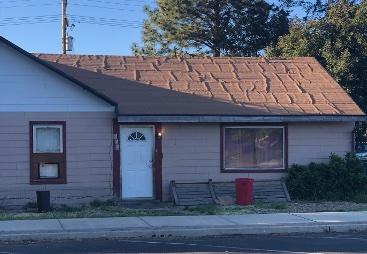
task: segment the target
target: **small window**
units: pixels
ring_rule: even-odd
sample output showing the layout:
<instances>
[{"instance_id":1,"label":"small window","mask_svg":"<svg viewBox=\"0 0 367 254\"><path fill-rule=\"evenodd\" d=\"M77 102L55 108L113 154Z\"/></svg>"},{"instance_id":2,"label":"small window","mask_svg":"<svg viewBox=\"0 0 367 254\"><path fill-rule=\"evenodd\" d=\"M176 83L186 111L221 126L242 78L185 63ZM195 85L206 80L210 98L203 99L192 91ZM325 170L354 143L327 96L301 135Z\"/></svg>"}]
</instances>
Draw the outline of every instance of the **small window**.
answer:
<instances>
[{"instance_id":1,"label":"small window","mask_svg":"<svg viewBox=\"0 0 367 254\"><path fill-rule=\"evenodd\" d=\"M273 126L268 126L264 127L260 126L255 126L253 127L225 127L223 131L224 132L223 143L223 170L251 170L274 169L285 169L284 140L284 127Z\"/></svg>"},{"instance_id":2,"label":"small window","mask_svg":"<svg viewBox=\"0 0 367 254\"><path fill-rule=\"evenodd\" d=\"M42 179L54 179L59 178L59 164L55 163L39 163L39 177Z\"/></svg>"},{"instance_id":3,"label":"small window","mask_svg":"<svg viewBox=\"0 0 367 254\"><path fill-rule=\"evenodd\" d=\"M132 133L131 133L128 138L128 141L144 141L146 140L145 136L140 132L136 131Z\"/></svg>"},{"instance_id":4,"label":"small window","mask_svg":"<svg viewBox=\"0 0 367 254\"><path fill-rule=\"evenodd\" d=\"M55 184L66 183L66 164L65 137L66 133L65 128L65 122L31 122L30 127L31 135L30 139L31 143L30 166L30 175L31 177L30 182L33 184Z\"/></svg>"},{"instance_id":5,"label":"small window","mask_svg":"<svg viewBox=\"0 0 367 254\"><path fill-rule=\"evenodd\" d=\"M33 135L33 145L34 143L33 151L36 153L62 153L62 142L62 126L58 125L50 125L46 126L39 125L41 126L34 126L33 129L34 134Z\"/></svg>"}]
</instances>

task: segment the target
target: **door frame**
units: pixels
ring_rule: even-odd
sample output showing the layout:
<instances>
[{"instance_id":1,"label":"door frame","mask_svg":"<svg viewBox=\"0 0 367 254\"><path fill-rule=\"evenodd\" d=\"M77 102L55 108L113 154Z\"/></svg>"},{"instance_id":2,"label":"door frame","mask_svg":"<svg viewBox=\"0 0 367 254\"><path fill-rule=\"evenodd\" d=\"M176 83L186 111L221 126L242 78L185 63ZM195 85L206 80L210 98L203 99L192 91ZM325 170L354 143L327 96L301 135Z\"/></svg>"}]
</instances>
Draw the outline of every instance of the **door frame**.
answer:
<instances>
[{"instance_id":1,"label":"door frame","mask_svg":"<svg viewBox=\"0 0 367 254\"><path fill-rule=\"evenodd\" d=\"M153 199L162 201L162 161L163 157L162 150L162 135L158 135L162 133L162 123L119 123L117 119L114 119L113 122L113 191L114 197L120 200L122 196L121 195L121 172L120 139L120 127L126 126L129 127L153 127L153 152L152 154L153 164L152 168L153 172Z\"/></svg>"}]
</instances>

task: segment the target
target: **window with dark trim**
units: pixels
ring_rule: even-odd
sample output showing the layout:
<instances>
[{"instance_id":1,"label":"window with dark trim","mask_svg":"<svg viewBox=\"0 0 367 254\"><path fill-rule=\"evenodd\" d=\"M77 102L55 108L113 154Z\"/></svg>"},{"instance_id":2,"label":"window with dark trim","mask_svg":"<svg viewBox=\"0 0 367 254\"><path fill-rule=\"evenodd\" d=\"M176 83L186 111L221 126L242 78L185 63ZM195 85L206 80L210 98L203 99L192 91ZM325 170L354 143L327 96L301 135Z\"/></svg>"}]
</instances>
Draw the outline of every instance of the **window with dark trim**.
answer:
<instances>
[{"instance_id":1,"label":"window with dark trim","mask_svg":"<svg viewBox=\"0 0 367 254\"><path fill-rule=\"evenodd\" d=\"M280 170L285 169L285 126L225 126L222 130L222 171L243 171L252 170L256 171L269 170Z\"/></svg>"},{"instance_id":2,"label":"window with dark trim","mask_svg":"<svg viewBox=\"0 0 367 254\"><path fill-rule=\"evenodd\" d=\"M62 184L66 183L66 128L65 122L54 122L56 121L38 122L34 121L30 123L30 180L31 184Z\"/></svg>"}]
</instances>

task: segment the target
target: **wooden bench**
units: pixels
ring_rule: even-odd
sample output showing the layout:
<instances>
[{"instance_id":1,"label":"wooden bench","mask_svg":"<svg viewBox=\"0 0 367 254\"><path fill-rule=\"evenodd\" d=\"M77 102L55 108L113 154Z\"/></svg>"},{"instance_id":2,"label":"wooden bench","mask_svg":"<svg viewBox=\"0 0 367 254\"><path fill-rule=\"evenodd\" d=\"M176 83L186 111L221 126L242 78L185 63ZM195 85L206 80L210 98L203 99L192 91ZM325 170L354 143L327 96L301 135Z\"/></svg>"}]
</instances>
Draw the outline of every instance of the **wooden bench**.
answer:
<instances>
[{"instance_id":1,"label":"wooden bench","mask_svg":"<svg viewBox=\"0 0 367 254\"><path fill-rule=\"evenodd\" d=\"M223 199L232 200L234 201L236 197L235 186L235 182L214 182L210 180L207 182L183 183L184 182L179 183L175 181L171 181L170 190L172 201L177 205L182 205L186 206L208 204L221 204ZM292 201L291 200L285 184L282 180L258 180L254 182L254 201L259 203L282 202Z\"/></svg>"}]
</instances>

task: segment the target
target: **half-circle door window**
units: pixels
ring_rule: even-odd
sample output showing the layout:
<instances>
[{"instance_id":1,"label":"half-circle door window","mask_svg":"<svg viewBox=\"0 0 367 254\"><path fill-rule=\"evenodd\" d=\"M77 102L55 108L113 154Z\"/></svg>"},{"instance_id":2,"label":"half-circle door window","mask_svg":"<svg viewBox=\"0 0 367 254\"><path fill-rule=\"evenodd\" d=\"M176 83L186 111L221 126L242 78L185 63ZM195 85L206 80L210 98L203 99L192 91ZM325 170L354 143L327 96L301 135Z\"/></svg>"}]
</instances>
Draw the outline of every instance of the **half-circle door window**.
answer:
<instances>
[{"instance_id":1,"label":"half-circle door window","mask_svg":"<svg viewBox=\"0 0 367 254\"><path fill-rule=\"evenodd\" d=\"M135 131L136 132L132 132L128 137L128 141L146 141L146 137L141 132Z\"/></svg>"},{"instance_id":2,"label":"half-circle door window","mask_svg":"<svg viewBox=\"0 0 367 254\"><path fill-rule=\"evenodd\" d=\"M30 122L30 140L31 144L30 163L30 180L31 184L61 184L66 183L66 144L65 146L66 139L65 122Z\"/></svg>"}]
</instances>

